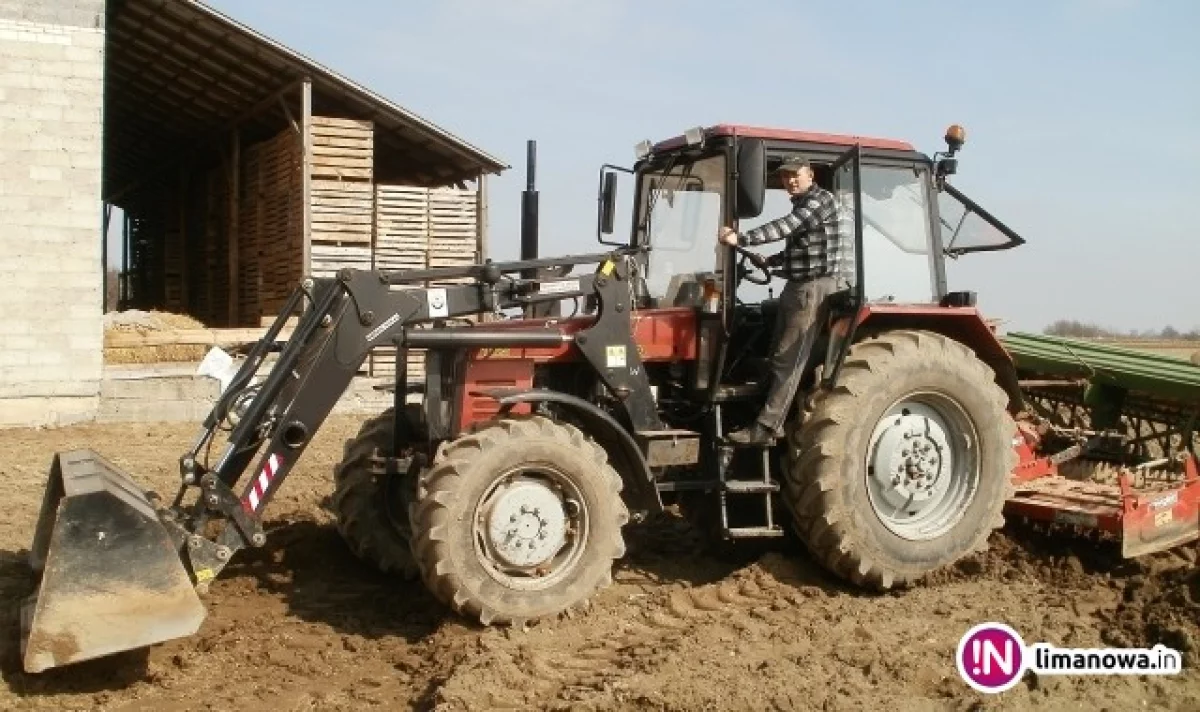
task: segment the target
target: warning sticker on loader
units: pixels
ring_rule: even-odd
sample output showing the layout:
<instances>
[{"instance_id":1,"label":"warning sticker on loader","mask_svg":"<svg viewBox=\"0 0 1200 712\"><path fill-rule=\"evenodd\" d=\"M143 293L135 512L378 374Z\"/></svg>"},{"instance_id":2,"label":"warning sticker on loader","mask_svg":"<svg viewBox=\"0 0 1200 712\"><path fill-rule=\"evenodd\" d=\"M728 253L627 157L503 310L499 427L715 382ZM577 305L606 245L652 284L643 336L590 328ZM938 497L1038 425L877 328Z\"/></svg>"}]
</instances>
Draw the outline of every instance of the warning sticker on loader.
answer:
<instances>
[{"instance_id":1,"label":"warning sticker on loader","mask_svg":"<svg viewBox=\"0 0 1200 712\"><path fill-rule=\"evenodd\" d=\"M626 347L623 345L617 345L613 346L608 346L606 350L606 364L608 368L625 368L627 364L626 359Z\"/></svg>"}]
</instances>

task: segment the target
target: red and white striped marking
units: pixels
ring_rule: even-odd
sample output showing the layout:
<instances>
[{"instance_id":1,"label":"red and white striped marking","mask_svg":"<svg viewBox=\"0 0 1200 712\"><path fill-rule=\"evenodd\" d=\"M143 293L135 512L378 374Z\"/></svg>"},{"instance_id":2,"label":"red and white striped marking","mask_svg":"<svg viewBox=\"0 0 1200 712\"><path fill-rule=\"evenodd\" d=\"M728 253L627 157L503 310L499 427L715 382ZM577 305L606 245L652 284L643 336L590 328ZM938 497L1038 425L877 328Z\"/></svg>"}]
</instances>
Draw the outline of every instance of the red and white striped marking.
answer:
<instances>
[{"instance_id":1,"label":"red and white striped marking","mask_svg":"<svg viewBox=\"0 0 1200 712\"><path fill-rule=\"evenodd\" d=\"M257 511L259 505L264 497L271 482L280 466L280 462L279 457L275 454L271 454L267 459L262 470L253 484L248 494L248 500L251 511Z\"/></svg>"}]
</instances>

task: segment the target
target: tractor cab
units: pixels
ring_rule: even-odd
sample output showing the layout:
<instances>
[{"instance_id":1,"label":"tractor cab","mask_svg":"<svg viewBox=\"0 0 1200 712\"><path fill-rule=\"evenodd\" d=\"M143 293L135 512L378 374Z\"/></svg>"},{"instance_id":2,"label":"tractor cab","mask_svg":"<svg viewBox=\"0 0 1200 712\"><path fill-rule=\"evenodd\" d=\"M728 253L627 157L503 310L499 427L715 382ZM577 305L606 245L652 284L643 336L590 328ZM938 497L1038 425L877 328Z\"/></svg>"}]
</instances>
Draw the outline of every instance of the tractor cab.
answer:
<instances>
[{"instance_id":1,"label":"tractor cab","mask_svg":"<svg viewBox=\"0 0 1200 712\"><path fill-rule=\"evenodd\" d=\"M606 165L601 172L599 238L605 244L640 247L641 276L636 283L638 308L690 308L699 311L700 363L693 386L704 390L729 379L737 356L724 345L730 341L740 349L765 349L770 337L777 295L786 280L781 268L784 240L748 249L727 247L716 240L721 226L730 226L742 233L791 212L791 201L776 172L787 157L802 156L812 165L817 185L833 192L842 209L841 232L852 264L842 291L832 301L831 326L871 304L922 308L975 305L975 293L949 290L944 260L973 252L1011 249L1025 241L949 183L965 136L961 127L953 126L946 133L947 150L930 157L900 140L721 124L706 129L698 128L659 143L641 142L633 170ZM629 237L615 238L614 212L617 174L632 174L634 198ZM836 362L844 339L821 340L829 366Z\"/></svg>"},{"instance_id":2,"label":"tractor cab","mask_svg":"<svg viewBox=\"0 0 1200 712\"><path fill-rule=\"evenodd\" d=\"M957 257L970 252L1012 249L1024 240L948 183L958 164L955 155L963 140L962 128L954 126L947 132L948 152L930 158L906 142L888 139L727 125L722 124L653 144L645 141L637 147L638 160L632 171L606 166L602 171L600 237L605 244L646 246L643 302L648 306L702 305L700 298L706 293L736 296L728 302L761 303L781 286L782 273L775 267L765 274L746 257L717 243L718 229L725 224L743 232L787 214L793 206L775 171L785 158L798 155L811 161L817 185L834 192L842 206L845 237L855 247L856 273L853 286L862 303L940 304L947 296L944 256ZM633 174L635 205L629 239L616 242L604 237L615 233L611 220L616 172ZM783 241L762 246L761 253L781 253Z\"/></svg>"}]
</instances>

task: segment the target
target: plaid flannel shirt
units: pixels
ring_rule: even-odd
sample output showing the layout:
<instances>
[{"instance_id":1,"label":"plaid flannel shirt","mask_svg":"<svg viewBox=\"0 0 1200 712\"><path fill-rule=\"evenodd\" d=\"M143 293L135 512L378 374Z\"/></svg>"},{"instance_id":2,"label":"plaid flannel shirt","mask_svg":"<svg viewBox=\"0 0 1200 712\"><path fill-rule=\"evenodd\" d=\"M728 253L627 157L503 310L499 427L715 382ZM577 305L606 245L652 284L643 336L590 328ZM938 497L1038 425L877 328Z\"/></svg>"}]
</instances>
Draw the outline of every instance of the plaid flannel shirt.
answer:
<instances>
[{"instance_id":1,"label":"plaid flannel shirt","mask_svg":"<svg viewBox=\"0 0 1200 712\"><path fill-rule=\"evenodd\" d=\"M738 244L744 246L759 245L786 239L784 254L784 274L789 281L807 281L826 276L842 277L853 281L853 246L841 233L841 213L833 193L814 184L807 192L792 197L793 208L790 213L739 235Z\"/></svg>"}]
</instances>

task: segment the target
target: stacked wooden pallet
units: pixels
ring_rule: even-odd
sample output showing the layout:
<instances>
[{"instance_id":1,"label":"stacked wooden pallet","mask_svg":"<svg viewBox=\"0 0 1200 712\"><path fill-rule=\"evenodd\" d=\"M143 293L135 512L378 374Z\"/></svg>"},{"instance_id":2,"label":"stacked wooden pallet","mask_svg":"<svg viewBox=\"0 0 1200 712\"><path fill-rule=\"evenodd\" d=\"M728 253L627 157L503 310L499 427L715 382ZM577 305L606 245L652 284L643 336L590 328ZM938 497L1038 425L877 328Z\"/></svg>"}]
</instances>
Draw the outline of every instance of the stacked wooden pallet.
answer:
<instances>
[{"instance_id":1,"label":"stacked wooden pallet","mask_svg":"<svg viewBox=\"0 0 1200 712\"><path fill-rule=\"evenodd\" d=\"M358 182L314 180L311 187L312 217L311 250L310 254L311 270L314 276L328 276L342 267L371 268L372 212L371 184Z\"/></svg>"},{"instance_id":2,"label":"stacked wooden pallet","mask_svg":"<svg viewBox=\"0 0 1200 712\"><path fill-rule=\"evenodd\" d=\"M339 269L348 268L367 270L371 270L371 254L369 246L336 246L314 243L311 248L312 270L312 276L328 278L335 277Z\"/></svg>"},{"instance_id":3,"label":"stacked wooden pallet","mask_svg":"<svg viewBox=\"0 0 1200 712\"><path fill-rule=\"evenodd\" d=\"M479 249L477 219L477 196L475 191L390 185L375 185L376 234L375 239L375 269L394 272L472 264L479 261ZM395 349L378 348L373 351L370 362L372 376L391 377L395 372ZM409 379L423 378L425 354L422 350L411 350L408 359ZM467 281L466 280L438 280L439 284ZM427 283L415 287L431 286Z\"/></svg>"},{"instance_id":4,"label":"stacked wooden pallet","mask_svg":"<svg viewBox=\"0 0 1200 712\"><path fill-rule=\"evenodd\" d=\"M183 283L185 263L181 230L181 217L179 213L181 203L176 195L174 200L168 200L167 221L164 228L163 255L163 308L170 313L184 313L186 309L184 304Z\"/></svg>"},{"instance_id":5,"label":"stacked wooden pallet","mask_svg":"<svg viewBox=\"0 0 1200 712\"><path fill-rule=\"evenodd\" d=\"M372 231L372 207L371 184L345 181L314 180L312 184L312 226L311 239L314 244L325 244L333 246L357 246L370 247Z\"/></svg>"},{"instance_id":6,"label":"stacked wooden pallet","mask_svg":"<svg viewBox=\"0 0 1200 712\"><path fill-rule=\"evenodd\" d=\"M429 190L429 267L447 267L473 264L478 261L477 197L474 191L444 188Z\"/></svg>"},{"instance_id":7,"label":"stacked wooden pallet","mask_svg":"<svg viewBox=\"0 0 1200 712\"><path fill-rule=\"evenodd\" d=\"M244 152L241 176L238 224L239 258L238 291L240 322L244 324L255 324L260 316L262 291L261 251L263 202L259 198L262 192L262 146L254 145Z\"/></svg>"},{"instance_id":8,"label":"stacked wooden pallet","mask_svg":"<svg viewBox=\"0 0 1200 712\"><path fill-rule=\"evenodd\" d=\"M207 201L205 213L203 293L205 297L205 309L201 318L208 324L224 324L227 318L229 289L227 261L228 255L228 230L229 182L223 169L216 166L208 171L206 178L208 186Z\"/></svg>"},{"instance_id":9,"label":"stacked wooden pallet","mask_svg":"<svg viewBox=\"0 0 1200 712\"><path fill-rule=\"evenodd\" d=\"M371 179L373 175L373 123L366 121L314 116L312 120L312 158L310 263L312 276L323 277L332 276L341 268L371 269L372 265L373 199Z\"/></svg>"},{"instance_id":10,"label":"stacked wooden pallet","mask_svg":"<svg viewBox=\"0 0 1200 712\"><path fill-rule=\"evenodd\" d=\"M424 269L428 266L428 249L429 201L428 190L418 187L387 185L375 185L375 221L374 268L387 272L401 272ZM373 350L369 363L371 376L389 377L395 374L396 349L383 347ZM423 375L424 351L414 350L409 352L408 365L410 378L419 378Z\"/></svg>"},{"instance_id":11,"label":"stacked wooden pallet","mask_svg":"<svg viewBox=\"0 0 1200 712\"><path fill-rule=\"evenodd\" d=\"M377 269L388 271L402 271L425 269L428 265L429 207L429 195L427 189L417 187L382 185L376 185L375 191L376 234L375 239L375 265Z\"/></svg>"},{"instance_id":12,"label":"stacked wooden pallet","mask_svg":"<svg viewBox=\"0 0 1200 712\"><path fill-rule=\"evenodd\" d=\"M373 123L369 121L312 116L312 133L313 151L312 172L313 178L339 181L362 181L370 184L373 177Z\"/></svg>"},{"instance_id":13,"label":"stacked wooden pallet","mask_svg":"<svg viewBox=\"0 0 1200 712\"><path fill-rule=\"evenodd\" d=\"M278 312L301 278L304 245L303 232L303 192L301 158L301 148L294 132L288 128L262 145L260 157L259 211L256 215L258 222L261 314L271 315Z\"/></svg>"}]
</instances>

